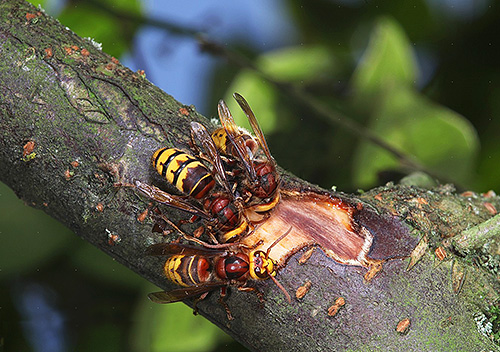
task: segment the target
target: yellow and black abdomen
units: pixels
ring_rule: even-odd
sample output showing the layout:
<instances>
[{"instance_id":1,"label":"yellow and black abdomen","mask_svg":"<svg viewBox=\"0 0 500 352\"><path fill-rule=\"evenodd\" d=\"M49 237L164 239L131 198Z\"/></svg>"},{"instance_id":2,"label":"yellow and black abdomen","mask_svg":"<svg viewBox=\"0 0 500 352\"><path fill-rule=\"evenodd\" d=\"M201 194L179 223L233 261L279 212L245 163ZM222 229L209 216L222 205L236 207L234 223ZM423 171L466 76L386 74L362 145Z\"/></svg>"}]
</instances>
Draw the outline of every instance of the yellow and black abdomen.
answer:
<instances>
[{"instance_id":1,"label":"yellow and black abdomen","mask_svg":"<svg viewBox=\"0 0 500 352\"><path fill-rule=\"evenodd\" d=\"M162 148L153 153L152 160L153 165L160 175L166 178L168 182L175 186L179 190L197 199L203 198L215 185L215 181L212 175L205 165L198 159L176 148Z\"/></svg>"},{"instance_id":2,"label":"yellow and black abdomen","mask_svg":"<svg viewBox=\"0 0 500 352\"><path fill-rule=\"evenodd\" d=\"M211 137L219 152L224 153L222 154L227 154L227 146L231 144L227 136L227 134L223 127L219 128L218 128L212 132Z\"/></svg>"},{"instance_id":3,"label":"yellow and black abdomen","mask_svg":"<svg viewBox=\"0 0 500 352\"><path fill-rule=\"evenodd\" d=\"M186 287L196 286L206 282L210 279L210 274L212 270L212 266L209 260L203 256L197 255L185 256L187 255L175 255L168 258L164 266L164 271L167 278L178 285Z\"/></svg>"},{"instance_id":4,"label":"yellow and black abdomen","mask_svg":"<svg viewBox=\"0 0 500 352\"><path fill-rule=\"evenodd\" d=\"M211 137L218 151L223 154L229 156L238 156L236 149L231 141L228 136L226 131L225 131L224 127L220 127L212 132ZM238 134L234 137L241 139L245 147L253 154L257 153L258 145L254 138L245 131L238 129Z\"/></svg>"}]
</instances>

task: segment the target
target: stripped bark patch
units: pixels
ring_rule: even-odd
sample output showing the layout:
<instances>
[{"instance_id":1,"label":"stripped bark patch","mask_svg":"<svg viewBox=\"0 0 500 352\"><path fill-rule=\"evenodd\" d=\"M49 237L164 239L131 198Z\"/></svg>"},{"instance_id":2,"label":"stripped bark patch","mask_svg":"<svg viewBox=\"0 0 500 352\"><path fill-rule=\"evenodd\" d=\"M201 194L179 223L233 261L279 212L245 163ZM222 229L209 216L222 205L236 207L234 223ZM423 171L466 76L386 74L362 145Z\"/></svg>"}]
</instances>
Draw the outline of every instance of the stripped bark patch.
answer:
<instances>
[{"instance_id":1,"label":"stripped bark patch","mask_svg":"<svg viewBox=\"0 0 500 352\"><path fill-rule=\"evenodd\" d=\"M305 264L308 261L312 255L315 249L315 247L311 247L299 258L298 263L301 265Z\"/></svg>"},{"instance_id":2,"label":"stripped bark patch","mask_svg":"<svg viewBox=\"0 0 500 352\"><path fill-rule=\"evenodd\" d=\"M458 295L460 292L466 277L466 274L465 269L456 259L453 263L452 270L452 288L454 293Z\"/></svg>"},{"instance_id":3,"label":"stripped bark patch","mask_svg":"<svg viewBox=\"0 0 500 352\"><path fill-rule=\"evenodd\" d=\"M113 246L121 242L121 237L117 234L112 232L107 229L106 230L108 241L108 245Z\"/></svg>"},{"instance_id":4,"label":"stripped bark patch","mask_svg":"<svg viewBox=\"0 0 500 352\"><path fill-rule=\"evenodd\" d=\"M23 147L23 158L32 153L35 147L35 142L33 141L28 141Z\"/></svg>"},{"instance_id":5,"label":"stripped bark patch","mask_svg":"<svg viewBox=\"0 0 500 352\"><path fill-rule=\"evenodd\" d=\"M413 267L423 256L428 248L428 241L427 236L423 236L419 243L418 244L413 250L410 256L410 261L406 270L410 271Z\"/></svg>"},{"instance_id":6,"label":"stripped bark patch","mask_svg":"<svg viewBox=\"0 0 500 352\"><path fill-rule=\"evenodd\" d=\"M399 323L397 325L396 330L399 334L403 335L407 333L408 333L411 323L410 319L406 318L399 321Z\"/></svg>"},{"instance_id":7,"label":"stripped bark patch","mask_svg":"<svg viewBox=\"0 0 500 352\"><path fill-rule=\"evenodd\" d=\"M145 210L138 215L137 220L142 223L146 218L149 212L149 210L147 207Z\"/></svg>"},{"instance_id":8,"label":"stripped bark patch","mask_svg":"<svg viewBox=\"0 0 500 352\"><path fill-rule=\"evenodd\" d=\"M328 315L333 317L334 316L337 314L341 307L345 305L345 299L342 297L338 297L340 298L337 298L334 304L328 308Z\"/></svg>"},{"instance_id":9,"label":"stripped bark patch","mask_svg":"<svg viewBox=\"0 0 500 352\"><path fill-rule=\"evenodd\" d=\"M435 256L441 261L443 261L447 256L447 254L444 248L440 246L441 247L436 248L435 252Z\"/></svg>"},{"instance_id":10,"label":"stripped bark patch","mask_svg":"<svg viewBox=\"0 0 500 352\"><path fill-rule=\"evenodd\" d=\"M313 284L309 281L306 281L305 283L296 290L296 298L299 300L303 298L308 292L310 289L312 285Z\"/></svg>"},{"instance_id":11,"label":"stripped bark patch","mask_svg":"<svg viewBox=\"0 0 500 352\"><path fill-rule=\"evenodd\" d=\"M490 214L495 215L497 214L497 211L494 205L489 202L484 202L483 204L485 208L489 211Z\"/></svg>"},{"instance_id":12,"label":"stripped bark patch","mask_svg":"<svg viewBox=\"0 0 500 352\"><path fill-rule=\"evenodd\" d=\"M376 275L382 271L383 267L381 262L379 263L375 263L370 266L368 271L367 272L364 276L364 280L366 284L367 283L371 281Z\"/></svg>"},{"instance_id":13,"label":"stripped bark patch","mask_svg":"<svg viewBox=\"0 0 500 352\"><path fill-rule=\"evenodd\" d=\"M65 179L69 181L74 175L74 171L69 171L71 170L67 169L64 171L64 175Z\"/></svg>"},{"instance_id":14,"label":"stripped bark patch","mask_svg":"<svg viewBox=\"0 0 500 352\"><path fill-rule=\"evenodd\" d=\"M312 247L317 247L338 264L367 267L370 271L365 275L366 281L370 281L376 274L382 270L382 265L386 260L409 257L418 241L410 234L408 229L400 221L389 214L381 215L364 206L358 201L333 196L327 193L310 190L296 190L283 186L280 192L280 201L270 213L269 217L262 221L253 232L241 240L242 245L266 251L269 244L274 242L284 233L290 230L290 233L271 249L269 257L276 261L278 267L284 267L288 259L303 248ZM307 251L299 261L301 264L306 262L314 249L310 249L311 252ZM246 217L250 219L254 215L247 211Z\"/></svg>"}]
</instances>

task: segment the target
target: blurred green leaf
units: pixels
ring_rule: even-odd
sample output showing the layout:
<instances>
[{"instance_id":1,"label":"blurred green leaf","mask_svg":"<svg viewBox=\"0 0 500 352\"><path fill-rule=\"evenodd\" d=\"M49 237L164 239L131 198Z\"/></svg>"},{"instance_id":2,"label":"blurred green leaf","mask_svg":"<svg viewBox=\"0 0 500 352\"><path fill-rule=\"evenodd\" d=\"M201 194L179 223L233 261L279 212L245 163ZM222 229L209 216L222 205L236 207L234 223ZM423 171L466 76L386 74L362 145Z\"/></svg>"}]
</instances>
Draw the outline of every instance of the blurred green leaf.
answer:
<instances>
[{"instance_id":1,"label":"blurred green leaf","mask_svg":"<svg viewBox=\"0 0 500 352\"><path fill-rule=\"evenodd\" d=\"M491 189L492 185L496 185L500 179L500 168L498 167L500 164L500 151L498 141L498 139L488 139L481 146L484 156L479 162L479 174L480 176L478 181L477 189L482 190L486 190ZM498 188L495 189L498 191Z\"/></svg>"},{"instance_id":2,"label":"blurred green leaf","mask_svg":"<svg viewBox=\"0 0 500 352\"><path fill-rule=\"evenodd\" d=\"M141 351L164 352L170 351L183 352L194 352L211 351L219 344L225 341L231 341L230 337L217 327L201 316L193 316L191 308L181 303L176 303L163 305L155 304L144 299L140 301L134 321L136 322L135 326L132 331L131 340L134 351ZM159 289L151 286L147 292L156 291Z\"/></svg>"},{"instance_id":3,"label":"blurred green leaf","mask_svg":"<svg viewBox=\"0 0 500 352\"><path fill-rule=\"evenodd\" d=\"M475 131L471 124L460 115L446 108L433 103L409 88L402 88L390 90L379 102L379 107L374 113L368 127L383 139L415 159L442 177L461 183L468 182L473 171L474 162L479 146L479 142ZM399 165L398 161L386 151L367 142L361 142L354 158L354 168L355 182L362 187L368 187L375 184L378 172L385 170L398 169Z\"/></svg>"},{"instance_id":4,"label":"blurred green leaf","mask_svg":"<svg viewBox=\"0 0 500 352\"><path fill-rule=\"evenodd\" d=\"M333 56L327 48L319 46L313 47L289 47L273 51L265 54L258 59L258 67L264 72L270 75L275 79L283 81L294 82L309 81L324 78L326 72L332 72L337 65Z\"/></svg>"},{"instance_id":5,"label":"blurred green leaf","mask_svg":"<svg viewBox=\"0 0 500 352\"><path fill-rule=\"evenodd\" d=\"M414 85L418 73L415 57L414 59L413 51L404 31L394 20L384 17L379 20L370 39L369 44L352 78L352 85L358 98L364 99L368 96L379 93L381 90L393 87L408 86Z\"/></svg>"},{"instance_id":6,"label":"blurred green leaf","mask_svg":"<svg viewBox=\"0 0 500 352\"><path fill-rule=\"evenodd\" d=\"M84 242L80 248L72 255L71 260L74 265L80 270L88 275L101 280L110 284L115 284L128 287L140 287L144 284L145 280L137 274L123 265L119 263L109 256L97 248L86 242ZM117 246L121 244L118 242Z\"/></svg>"},{"instance_id":7,"label":"blurred green leaf","mask_svg":"<svg viewBox=\"0 0 500 352\"><path fill-rule=\"evenodd\" d=\"M271 133L276 127L277 121L275 104L276 100L276 93L268 83L251 71L245 70L237 76L228 90L228 93L224 99L232 114L235 120L237 125L245 128L251 131L251 129L245 114L243 112L232 96L233 92L244 93L244 97L248 100L249 104L256 116L260 125L264 132Z\"/></svg>"},{"instance_id":8,"label":"blurred green leaf","mask_svg":"<svg viewBox=\"0 0 500 352\"><path fill-rule=\"evenodd\" d=\"M38 8L38 7L42 9L48 14L51 16L57 17L59 14L61 10L65 5L63 1L57 0L27 0L28 2L32 4Z\"/></svg>"},{"instance_id":9,"label":"blurred green leaf","mask_svg":"<svg viewBox=\"0 0 500 352\"><path fill-rule=\"evenodd\" d=\"M117 326L108 322L104 322L95 321L92 327L84 331L84 335L81 339L81 341L76 348L76 352L93 352L98 351L115 352L122 351L119 341L123 341L123 337L124 333L119 326Z\"/></svg>"},{"instance_id":10,"label":"blurred green leaf","mask_svg":"<svg viewBox=\"0 0 500 352\"><path fill-rule=\"evenodd\" d=\"M51 3L51 0L27 0L27 2L28 2L35 6L40 6L45 9L46 9L46 6Z\"/></svg>"},{"instance_id":11,"label":"blurred green leaf","mask_svg":"<svg viewBox=\"0 0 500 352\"><path fill-rule=\"evenodd\" d=\"M369 129L376 133L379 137L416 160L439 176L455 182L467 183L470 179L479 145L477 134L471 124L462 116L446 108L433 103L414 90L413 86L417 73L416 66L411 46L402 29L393 21L384 17L378 23L360 65L356 70L352 83L358 108L365 111L370 111ZM400 168L400 162L388 152L363 140L355 153L353 168L355 180L359 187L371 187L377 182L377 172Z\"/></svg>"},{"instance_id":12,"label":"blurred green leaf","mask_svg":"<svg viewBox=\"0 0 500 352\"><path fill-rule=\"evenodd\" d=\"M107 53L115 57L120 57L130 46L136 27L129 22L122 22L119 17L108 13L92 2L78 2L77 5L66 6L58 16L58 20L77 34L83 37L89 37L103 45L103 50ZM102 5L115 11L125 11L128 13L135 13L139 14L141 10L140 2L136 0L108 0L100 2Z\"/></svg>"},{"instance_id":13,"label":"blurred green leaf","mask_svg":"<svg viewBox=\"0 0 500 352\"><path fill-rule=\"evenodd\" d=\"M54 256L63 252L64 248L76 239L73 233L61 224L41 211L27 206L4 184L0 182L0 241L2 250L0 256L0 279L4 279L14 275L18 275L42 265L47 262Z\"/></svg>"},{"instance_id":14,"label":"blurred green leaf","mask_svg":"<svg viewBox=\"0 0 500 352\"><path fill-rule=\"evenodd\" d=\"M267 53L256 60L257 68L279 81L302 84L312 81L325 78L327 73L332 74L336 67L335 61L329 50L320 46L315 47L290 47ZM232 97L233 92L244 93L262 128L265 133L272 133L278 126L276 88L252 71L243 70L233 81L224 100L232 112L236 122L240 126L251 129L247 119Z\"/></svg>"}]
</instances>

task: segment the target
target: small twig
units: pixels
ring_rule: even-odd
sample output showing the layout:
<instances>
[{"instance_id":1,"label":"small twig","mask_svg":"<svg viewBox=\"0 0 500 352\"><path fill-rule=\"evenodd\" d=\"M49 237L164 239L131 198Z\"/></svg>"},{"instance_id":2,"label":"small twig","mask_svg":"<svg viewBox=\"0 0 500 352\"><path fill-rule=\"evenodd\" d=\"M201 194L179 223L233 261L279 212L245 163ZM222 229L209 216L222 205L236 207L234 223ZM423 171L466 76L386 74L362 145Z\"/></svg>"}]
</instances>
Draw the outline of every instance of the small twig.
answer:
<instances>
[{"instance_id":1,"label":"small twig","mask_svg":"<svg viewBox=\"0 0 500 352\"><path fill-rule=\"evenodd\" d=\"M447 179L427 168L401 150L391 145L370 130L340 112L332 110L320 101L297 86L287 82L278 81L258 68L251 60L233 50L227 48L206 36L202 31L175 24L160 20L153 19L108 7L99 2L94 0L90 0L92 4L100 9L113 15L125 21L130 21L135 23L164 29L170 33L197 39L200 44L202 51L225 58L230 62L242 68L249 69L276 87L287 96L305 106L311 111L328 123L338 125L349 131L353 134L370 142L391 153L399 162L403 169L410 171L422 171L435 178L441 179L442 181L456 183L456 181Z\"/></svg>"}]
</instances>

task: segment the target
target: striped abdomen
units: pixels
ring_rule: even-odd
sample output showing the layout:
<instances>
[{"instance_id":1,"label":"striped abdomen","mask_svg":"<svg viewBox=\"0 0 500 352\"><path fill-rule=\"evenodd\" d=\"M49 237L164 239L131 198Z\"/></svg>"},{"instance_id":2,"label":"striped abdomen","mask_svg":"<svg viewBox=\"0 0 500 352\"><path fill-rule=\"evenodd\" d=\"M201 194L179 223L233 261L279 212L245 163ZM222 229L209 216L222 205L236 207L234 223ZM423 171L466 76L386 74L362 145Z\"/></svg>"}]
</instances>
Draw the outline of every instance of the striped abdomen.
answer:
<instances>
[{"instance_id":1,"label":"striped abdomen","mask_svg":"<svg viewBox=\"0 0 500 352\"><path fill-rule=\"evenodd\" d=\"M178 285L186 287L199 285L208 281L210 277L210 274L212 269L209 261L205 257L198 255L184 256L186 255L175 255L168 258L164 266L164 271L167 278Z\"/></svg>"},{"instance_id":2,"label":"striped abdomen","mask_svg":"<svg viewBox=\"0 0 500 352\"><path fill-rule=\"evenodd\" d=\"M215 181L212 175L205 165L198 159L176 148L161 148L154 153L152 157L152 162L155 169L173 185L179 190L197 199L203 198L215 185Z\"/></svg>"},{"instance_id":3,"label":"striped abdomen","mask_svg":"<svg viewBox=\"0 0 500 352\"><path fill-rule=\"evenodd\" d=\"M212 132L211 137L215 144L219 152L225 155L232 156L239 156L233 144L228 137L227 133L223 127L218 128ZM252 154L254 154L257 152L258 146L257 142L255 141L253 137L244 131L238 130L239 135L235 138L240 138L243 140L243 144L249 149Z\"/></svg>"}]
</instances>

